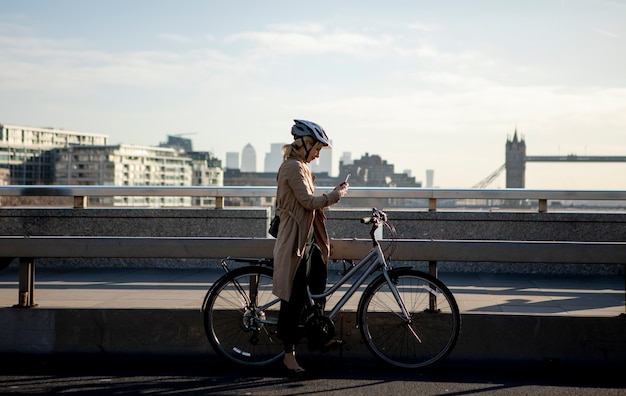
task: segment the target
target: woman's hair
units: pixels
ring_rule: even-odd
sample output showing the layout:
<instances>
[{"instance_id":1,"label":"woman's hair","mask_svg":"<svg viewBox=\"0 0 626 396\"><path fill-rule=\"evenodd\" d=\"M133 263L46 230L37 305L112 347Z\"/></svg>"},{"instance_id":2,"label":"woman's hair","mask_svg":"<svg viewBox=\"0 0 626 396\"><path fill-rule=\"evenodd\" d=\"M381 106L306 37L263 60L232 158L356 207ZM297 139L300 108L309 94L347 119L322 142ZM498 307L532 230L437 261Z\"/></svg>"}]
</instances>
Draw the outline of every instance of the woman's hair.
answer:
<instances>
[{"instance_id":1,"label":"woman's hair","mask_svg":"<svg viewBox=\"0 0 626 396\"><path fill-rule=\"evenodd\" d=\"M316 144L322 144L310 136L304 136L302 137L297 137L293 142L289 144L285 144L282 148L283 154L283 161L284 161L291 157L293 153L300 150L303 146L303 139L308 148L312 148ZM304 157L305 153L300 151L300 156Z\"/></svg>"}]
</instances>

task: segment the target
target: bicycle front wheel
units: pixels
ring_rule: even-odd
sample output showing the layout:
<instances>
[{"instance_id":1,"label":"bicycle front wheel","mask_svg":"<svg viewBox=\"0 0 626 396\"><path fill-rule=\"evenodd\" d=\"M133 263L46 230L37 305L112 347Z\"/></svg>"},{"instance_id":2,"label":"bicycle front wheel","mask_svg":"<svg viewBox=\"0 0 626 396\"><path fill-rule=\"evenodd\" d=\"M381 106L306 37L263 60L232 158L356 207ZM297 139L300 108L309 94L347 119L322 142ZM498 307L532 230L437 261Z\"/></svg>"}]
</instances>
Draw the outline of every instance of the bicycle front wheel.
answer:
<instances>
[{"instance_id":1,"label":"bicycle front wheel","mask_svg":"<svg viewBox=\"0 0 626 396\"><path fill-rule=\"evenodd\" d=\"M458 338L461 322L458 306L454 297L447 287L439 280L425 273L410 269L390 270L391 287L383 275L376 278L366 289L359 303L358 314L358 321L363 340L373 354L387 363L400 368L422 368L433 365L446 357L454 347ZM392 289L396 290L410 317L405 317Z\"/></svg>"},{"instance_id":2,"label":"bicycle front wheel","mask_svg":"<svg viewBox=\"0 0 626 396\"><path fill-rule=\"evenodd\" d=\"M203 305L204 327L209 341L216 352L229 361L244 365L254 366L270 364L282 357L284 350L283 345L276 335L276 327L280 302L272 293L272 272L269 268L252 266L235 269L215 282L206 295Z\"/></svg>"}]
</instances>

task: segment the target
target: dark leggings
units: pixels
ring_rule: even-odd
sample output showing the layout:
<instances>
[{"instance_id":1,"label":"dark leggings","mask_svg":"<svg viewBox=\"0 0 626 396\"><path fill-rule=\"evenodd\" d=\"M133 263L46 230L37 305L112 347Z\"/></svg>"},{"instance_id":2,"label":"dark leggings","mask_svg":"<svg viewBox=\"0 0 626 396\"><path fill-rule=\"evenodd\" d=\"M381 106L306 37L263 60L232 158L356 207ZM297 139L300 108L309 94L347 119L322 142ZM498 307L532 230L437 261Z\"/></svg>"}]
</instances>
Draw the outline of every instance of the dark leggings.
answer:
<instances>
[{"instance_id":1,"label":"dark leggings","mask_svg":"<svg viewBox=\"0 0 626 396\"><path fill-rule=\"evenodd\" d=\"M300 262L294 278L291 296L289 301L281 300L281 304L278 318L277 331L279 337L283 342L286 353L292 353L302 336L301 331L298 326L302 315L306 306L308 298L306 287L308 285L312 294L318 294L323 292L326 286L327 278L327 269L317 245L313 245L310 256L310 260L307 260L306 255ZM323 311L325 301L316 299L315 303L320 304Z\"/></svg>"}]
</instances>

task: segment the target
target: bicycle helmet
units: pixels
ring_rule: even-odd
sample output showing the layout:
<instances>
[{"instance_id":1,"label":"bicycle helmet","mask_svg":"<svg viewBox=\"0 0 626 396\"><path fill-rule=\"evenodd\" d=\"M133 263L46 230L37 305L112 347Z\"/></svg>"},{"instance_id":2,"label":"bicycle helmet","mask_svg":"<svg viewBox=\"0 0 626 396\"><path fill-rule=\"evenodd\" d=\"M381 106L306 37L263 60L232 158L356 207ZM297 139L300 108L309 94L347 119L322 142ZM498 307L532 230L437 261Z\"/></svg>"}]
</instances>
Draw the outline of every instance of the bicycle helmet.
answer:
<instances>
[{"instance_id":1,"label":"bicycle helmet","mask_svg":"<svg viewBox=\"0 0 626 396\"><path fill-rule=\"evenodd\" d=\"M295 139L305 136L310 136L320 142L326 147L330 148L331 146L330 141L328 137L323 128L319 125L313 122L304 120L300 120L296 119L291 131L291 132Z\"/></svg>"}]
</instances>

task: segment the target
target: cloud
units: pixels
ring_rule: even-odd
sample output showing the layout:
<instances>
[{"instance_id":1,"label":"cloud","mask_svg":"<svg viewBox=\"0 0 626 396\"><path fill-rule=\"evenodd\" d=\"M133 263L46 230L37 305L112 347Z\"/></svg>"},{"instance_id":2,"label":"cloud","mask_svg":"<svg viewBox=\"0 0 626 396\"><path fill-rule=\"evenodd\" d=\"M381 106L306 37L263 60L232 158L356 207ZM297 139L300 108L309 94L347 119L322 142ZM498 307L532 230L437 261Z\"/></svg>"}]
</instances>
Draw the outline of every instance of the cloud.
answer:
<instances>
[{"instance_id":1,"label":"cloud","mask_svg":"<svg viewBox=\"0 0 626 396\"><path fill-rule=\"evenodd\" d=\"M320 23L309 22L305 23L281 23L271 24L268 26L270 30L281 32L298 33L309 34L319 34L325 32L325 26Z\"/></svg>"},{"instance_id":2,"label":"cloud","mask_svg":"<svg viewBox=\"0 0 626 396\"><path fill-rule=\"evenodd\" d=\"M7 34L22 34L31 33L32 29L28 26L23 24L17 23L12 22L0 21L0 33Z\"/></svg>"},{"instance_id":3,"label":"cloud","mask_svg":"<svg viewBox=\"0 0 626 396\"><path fill-rule=\"evenodd\" d=\"M270 31L249 31L231 35L228 40L250 43L253 48L253 52L270 57L276 55L297 55L308 54L312 55L327 54L346 54L367 57L380 57L387 53L390 46L394 45L393 39L390 35L372 36L341 30L330 32L320 24L304 24L303 26L289 25L272 25Z\"/></svg>"},{"instance_id":4,"label":"cloud","mask_svg":"<svg viewBox=\"0 0 626 396\"><path fill-rule=\"evenodd\" d=\"M52 103L56 113L72 114L78 108L86 126L98 114L112 115L97 125L116 132L111 141L128 140L129 131L148 130L149 137L132 136L144 144L162 131L183 130L220 131L251 140L258 150L273 141L283 141L281 123L295 116L316 119L335 133L337 148L354 151L354 158L366 151L379 154L401 169L435 167L439 178L447 164L456 164L465 171L445 176L462 180L468 172L482 176L499 167L505 138L518 125L521 133L534 136L533 155L539 154L540 143L549 149L570 136L593 136L598 128L614 131L626 124L626 90L615 86L606 89L568 86L536 77L547 72L531 60L518 62L489 45L470 45L459 48L428 34L445 27L419 24L400 26L379 35L374 28L352 30L315 22L298 24L284 23L222 36L200 35L198 41L191 36L165 32L157 35L164 42L183 45L164 46L157 51L94 48L82 39L52 39L26 34L0 33L0 85L6 94L0 105L8 111L20 105L19 97L37 98L42 106L20 106L50 117ZM99 95L105 90L116 108L102 100L90 109L84 99ZM495 157L467 159L468 153L494 146ZM197 137L199 148L215 144L211 134ZM614 150L626 149L625 138L615 137ZM456 184L470 186L478 178ZM263 130L254 136L245 135L250 131ZM294 96L294 85L303 93ZM244 145L234 139L232 144Z\"/></svg>"},{"instance_id":5,"label":"cloud","mask_svg":"<svg viewBox=\"0 0 626 396\"><path fill-rule=\"evenodd\" d=\"M409 29L412 30L424 32L435 32L443 29L442 25L430 23L413 23L408 26Z\"/></svg>"},{"instance_id":6,"label":"cloud","mask_svg":"<svg viewBox=\"0 0 626 396\"><path fill-rule=\"evenodd\" d=\"M591 32L592 31L599 34L600 35L614 39L618 39L619 37L619 35L610 31L602 29L595 28L591 28Z\"/></svg>"},{"instance_id":7,"label":"cloud","mask_svg":"<svg viewBox=\"0 0 626 396\"><path fill-rule=\"evenodd\" d=\"M189 49L174 51L163 50L157 51L111 51L92 49L85 50L82 40L65 40L36 37L15 37L0 34L0 52L4 53L0 60L0 82L4 90L29 91L42 91L59 89L83 91L104 85L131 86L148 86L155 87L189 85L197 84L198 79L211 74L224 73L234 74L241 73L241 68L236 65L237 61L220 51L211 48ZM190 40L182 36L170 35L160 35L164 39L185 42Z\"/></svg>"},{"instance_id":8,"label":"cloud","mask_svg":"<svg viewBox=\"0 0 626 396\"><path fill-rule=\"evenodd\" d=\"M177 34L167 33L161 33L157 35L157 37L165 41L177 43L182 44L188 44L193 42L193 40L189 37Z\"/></svg>"}]
</instances>

